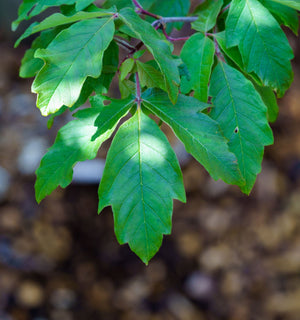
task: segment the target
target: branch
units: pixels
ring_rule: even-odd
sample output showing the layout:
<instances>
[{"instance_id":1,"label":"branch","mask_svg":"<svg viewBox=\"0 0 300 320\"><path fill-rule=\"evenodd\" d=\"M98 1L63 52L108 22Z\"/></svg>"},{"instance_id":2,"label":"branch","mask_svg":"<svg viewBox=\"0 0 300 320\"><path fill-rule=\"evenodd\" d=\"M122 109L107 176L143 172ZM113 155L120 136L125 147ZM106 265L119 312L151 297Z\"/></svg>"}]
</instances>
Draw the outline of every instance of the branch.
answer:
<instances>
[{"instance_id":1,"label":"branch","mask_svg":"<svg viewBox=\"0 0 300 320\"><path fill-rule=\"evenodd\" d=\"M156 29L157 29L162 25L167 24L165 23L180 22L193 22L197 20L199 18L195 16L192 17L162 17L159 19L155 20L152 24L152 26Z\"/></svg>"},{"instance_id":2,"label":"branch","mask_svg":"<svg viewBox=\"0 0 300 320\"><path fill-rule=\"evenodd\" d=\"M198 16L195 16L191 17L163 17L157 20L161 23L165 23L180 22L193 22L197 20L198 20Z\"/></svg>"},{"instance_id":3,"label":"branch","mask_svg":"<svg viewBox=\"0 0 300 320\"><path fill-rule=\"evenodd\" d=\"M165 28L162 29L164 36L165 34L166 39L170 41L185 41L189 39L191 37L189 36L185 37L181 37L175 38L168 35L165 29Z\"/></svg>"},{"instance_id":4,"label":"branch","mask_svg":"<svg viewBox=\"0 0 300 320\"><path fill-rule=\"evenodd\" d=\"M215 53L218 59L224 62L225 62L225 59L222 53L215 37L214 36L215 51Z\"/></svg>"},{"instance_id":5,"label":"branch","mask_svg":"<svg viewBox=\"0 0 300 320\"><path fill-rule=\"evenodd\" d=\"M136 50L136 48L130 45L130 44L123 40L116 37L114 37L114 39L117 43L118 44L131 53L131 52L135 52Z\"/></svg>"},{"instance_id":6,"label":"branch","mask_svg":"<svg viewBox=\"0 0 300 320\"><path fill-rule=\"evenodd\" d=\"M230 2L229 4L222 9L220 13L220 16L222 14L230 8L231 4Z\"/></svg>"}]
</instances>

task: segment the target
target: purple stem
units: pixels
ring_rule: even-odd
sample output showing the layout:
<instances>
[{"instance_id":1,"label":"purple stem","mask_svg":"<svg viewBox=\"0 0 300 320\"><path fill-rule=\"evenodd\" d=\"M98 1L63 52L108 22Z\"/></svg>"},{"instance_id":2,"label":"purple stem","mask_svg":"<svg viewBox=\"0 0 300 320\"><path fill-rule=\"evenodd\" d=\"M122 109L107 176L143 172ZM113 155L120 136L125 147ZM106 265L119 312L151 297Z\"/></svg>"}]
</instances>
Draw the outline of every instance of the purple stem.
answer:
<instances>
[{"instance_id":1,"label":"purple stem","mask_svg":"<svg viewBox=\"0 0 300 320\"><path fill-rule=\"evenodd\" d=\"M215 53L219 60L223 61L224 63L225 61L225 59L223 55L217 42L216 38L214 38L215 49Z\"/></svg>"},{"instance_id":2,"label":"purple stem","mask_svg":"<svg viewBox=\"0 0 300 320\"><path fill-rule=\"evenodd\" d=\"M191 36L183 37L174 38L168 35L165 29L164 29L162 30L167 40L172 41L170 42L175 41L184 41L189 39L190 37Z\"/></svg>"},{"instance_id":3,"label":"purple stem","mask_svg":"<svg viewBox=\"0 0 300 320\"><path fill-rule=\"evenodd\" d=\"M139 4L138 0L132 0L133 3L136 8L136 12L140 13L141 14L147 15L156 19L157 19L161 18L159 16L152 13L146 10L144 10L140 3Z\"/></svg>"},{"instance_id":4,"label":"purple stem","mask_svg":"<svg viewBox=\"0 0 300 320\"><path fill-rule=\"evenodd\" d=\"M229 9L231 4L229 4L223 8L220 13L220 15Z\"/></svg>"}]
</instances>

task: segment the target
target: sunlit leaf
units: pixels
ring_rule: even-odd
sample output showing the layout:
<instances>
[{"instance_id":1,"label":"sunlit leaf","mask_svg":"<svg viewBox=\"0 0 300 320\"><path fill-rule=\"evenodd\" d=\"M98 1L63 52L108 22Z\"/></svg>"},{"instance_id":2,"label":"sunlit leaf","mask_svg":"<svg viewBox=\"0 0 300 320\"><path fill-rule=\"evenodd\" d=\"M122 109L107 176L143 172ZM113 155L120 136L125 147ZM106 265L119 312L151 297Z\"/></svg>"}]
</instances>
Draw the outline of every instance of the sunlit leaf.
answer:
<instances>
[{"instance_id":1,"label":"sunlit leaf","mask_svg":"<svg viewBox=\"0 0 300 320\"><path fill-rule=\"evenodd\" d=\"M168 141L155 122L138 110L134 116L120 127L113 141L107 156L106 164L99 188L99 212L106 206L111 205L114 215L114 225L116 236L120 244L128 243L132 251L136 253L144 263L148 263L161 246L163 234L170 234L173 204L173 198L185 201L185 195L180 168L174 152L170 146Z\"/></svg>"},{"instance_id":2,"label":"sunlit leaf","mask_svg":"<svg viewBox=\"0 0 300 320\"><path fill-rule=\"evenodd\" d=\"M70 122L59 130L55 142L45 155L41 161L40 167L36 171L37 178L35 186L36 200L39 202L46 196L59 186L64 188L71 183L73 174L73 168L76 162L95 158L98 150L101 144L110 137L114 129L106 131L103 135L99 136L96 140L92 141L93 136L97 130L94 124L95 120L98 116L102 108L91 108L79 111L76 115L77 119Z\"/></svg>"},{"instance_id":3,"label":"sunlit leaf","mask_svg":"<svg viewBox=\"0 0 300 320\"><path fill-rule=\"evenodd\" d=\"M257 0L233 0L231 4L228 17L226 21L226 43L227 47L232 47L238 45L247 72L254 72L258 75L265 85L270 87L277 92L280 98L291 84L293 77L290 60L293 58L293 53L286 37L276 20L266 8Z\"/></svg>"},{"instance_id":4,"label":"sunlit leaf","mask_svg":"<svg viewBox=\"0 0 300 320\"><path fill-rule=\"evenodd\" d=\"M47 115L55 112L60 109L63 105L70 107L75 103L78 98L85 79L89 76L95 78L100 76L102 68L102 58L113 37L114 31L114 24L112 19L94 19L77 22L67 29L63 30L50 44L46 49L38 49L35 55L36 57L44 60L45 64L34 81L32 87L32 91L38 94L37 105L43 115Z\"/></svg>"},{"instance_id":5,"label":"sunlit leaf","mask_svg":"<svg viewBox=\"0 0 300 320\"><path fill-rule=\"evenodd\" d=\"M226 139L223 136L219 127L218 123L213 120L207 115L201 112L209 106L192 97L180 95L175 106L173 106L168 97L163 91L155 90L144 92L143 99L143 105L150 110L165 122L172 128L176 135L184 144L187 151L192 154L195 159L200 162L215 180L221 179L228 183L235 184L242 184L243 182L238 167L236 157L229 150Z\"/></svg>"}]
</instances>

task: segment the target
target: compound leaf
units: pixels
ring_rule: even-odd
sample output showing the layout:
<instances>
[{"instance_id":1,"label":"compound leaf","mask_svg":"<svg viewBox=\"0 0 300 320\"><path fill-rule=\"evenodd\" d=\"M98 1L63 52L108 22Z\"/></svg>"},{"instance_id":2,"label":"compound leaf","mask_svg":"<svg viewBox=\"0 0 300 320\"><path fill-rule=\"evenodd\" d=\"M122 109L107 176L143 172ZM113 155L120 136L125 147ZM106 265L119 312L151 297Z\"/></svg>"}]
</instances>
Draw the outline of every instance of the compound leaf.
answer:
<instances>
[{"instance_id":1,"label":"compound leaf","mask_svg":"<svg viewBox=\"0 0 300 320\"><path fill-rule=\"evenodd\" d=\"M79 97L82 86L85 80L88 76L96 78L100 76L102 68L102 58L114 35L114 24L112 18L108 19L105 18L101 19L94 19L77 22L67 29L63 30L50 44L46 49L38 49L34 56L44 60L45 64L38 74L32 85L32 91L38 94L37 105L43 115L48 115L57 111L64 105L71 107Z\"/></svg>"},{"instance_id":2,"label":"compound leaf","mask_svg":"<svg viewBox=\"0 0 300 320\"><path fill-rule=\"evenodd\" d=\"M200 100L200 101L207 102L208 96L208 85L212 67L214 59L215 47L213 41L201 33L196 33L187 40L183 47L180 55L182 60L185 64L188 69L190 77L189 79L186 77L182 77L181 88L182 93L188 93L192 90L194 90L194 97Z\"/></svg>"},{"instance_id":3,"label":"compound leaf","mask_svg":"<svg viewBox=\"0 0 300 320\"><path fill-rule=\"evenodd\" d=\"M74 115L78 118L70 122L59 130L55 142L42 159L39 167L36 172L37 178L35 185L36 199L38 203L46 196L50 194L53 190L59 186L64 188L71 183L72 179L74 165L78 162L95 158L98 150L101 144L110 137L114 129L109 130L92 142L92 138L97 129L94 124L95 121L101 111L101 108L89 108L79 111Z\"/></svg>"},{"instance_id":4,"label":"compound leaf","mask_svg":"<svg viewBox=\"0 0 300 320\"><path fill-rule=\"evenodd\" d=\"M215 180L221 179L230 184L242 184L243 182L238 167L236 157L229 150L226 139L222 135L219 125L207 115L201 112L209 106L192 97L180 95L175 106L173 106L168 97L163 91L157 90L148 90L143 95L143 105L159 117L171 127L177 136L183 143L187 151L192 154L195 159L201 163Z\"/></svg>"},{"instance_id":5,"label":"compound leaf","mask_svg":"<svg viewBox=\"0 0 300 320\"><path fill-rule=\"evenodd\" d=\"M228 17L226 21L226 43L227 47L232 47L238 45L247 72L254 72L258 75L265 85L277 91L280 98L290 86L293 76L290 60L293 58L293 52L284 33L275 19L267 9L257 0L233 0L231 4Z\"/></svg>"},{"instance_id":6,"label":"compound leaf","mask_svg":"<svg viewBox=\"0 0 300 320\"><path fill-rule=\"evenodd\" d=\"M140 39L144 43L151 53L158 64L161 71L164 76L165 86L171 100L174 104L176 102L178 95L178 89L180 81L179 72L176 63L173 58L171 52L170 46L167 41L162 39L159 34L151 25L151 24L141 19L131 8L125 8L120 11L120 17L123 21L131 30L135 34L136 38Z\"/></svg>"},{"instance_id":7,"label":"compound leaf","mask_svg":"<svg viewBox=\"0 0 300 320\"><path fill-rule=\"evenodd\" d=\"M136 253L144 263L148 263L161 246L163 234L170 234L173 203L173 198L185 201L185 194L181 171L175 154L164 135L154 121L145 115L138 109L134 116L121 126L115 136L107 156L105 168L99 188L99 212L106 206L111 205L113 209L115 234L120 244L128 243L132 251Z\"/></svg>"},{"instance_id":8,"label":"compound leaf","mask_svg":"<svg viewBox=\"0 0 300 320\"><path fill-rule=\"evenodd\" d=\"M273 140L272 132L268 124L267 117L267 109L258 93L256 91L252 83L244 77L244 75L234 68L220 61L212 73L210 88L210 93L214 107L213 107L210 116L219 123L224 135L229 141L229 149L236 155L241 173L246 183L245 185L240 185L241 189L244 193L249 194L256 180L256 175L260 172L262 159L264 150L264 146L272 144Z\"/></svg>"}]
</instances>

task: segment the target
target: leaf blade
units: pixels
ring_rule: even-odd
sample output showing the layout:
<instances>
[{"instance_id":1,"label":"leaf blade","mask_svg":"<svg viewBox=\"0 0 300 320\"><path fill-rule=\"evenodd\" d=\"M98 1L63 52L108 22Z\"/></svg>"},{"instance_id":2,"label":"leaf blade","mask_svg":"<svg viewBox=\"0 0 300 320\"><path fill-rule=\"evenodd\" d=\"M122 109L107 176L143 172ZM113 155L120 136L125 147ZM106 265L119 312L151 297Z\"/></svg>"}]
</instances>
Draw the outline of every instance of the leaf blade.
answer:
<instances>
[{"instance_id":1,"label":"leaf blade","mask_svg":"<svg viewBox=\"0 0 300 320\"><path fill-rule=\"evenodd\" d=\"M147 90L143 95L143 104L172 128L176 135L183 143L186 149L196 160L200 162L215 180L221 179L226 182L232 184L241 184L242 182L234 154L230 152L227 145L227 141L222 135L218 124L208 116L200 112L209 106L192 97L187 97L183 95L179 95L177 104L173 106L164 92L157 90Z\"/></svg>"},{"instance_id":2,"label":"leaf blade","mask_svg":"<svg viewBox=\"0 0 300 320\"><path fill-rule=\"evenodd\" d=\"M229 149L236 155L241 174L245 180L246 184L240 186L243 192L249 194L255 182L256 176L261 171L261 163L265 146L273 143L273 136L267 120L267 109L250 81L245 78L239 71L220 61L212 73L210 88L210 93L214 106L211 112L211 117L217 121L220 125L224 135L229 141ZM251 101L248 97L251 96Z\"/></svg>"},{"instance_id":3,"label":"leaf blade","mask_svg":"<svg viewBox=\"0 0 300 320\"><path fill-rule=\"evenodd\" d=\"M110 137L114 129L113 128L97 138L96 140L92 141L92 137L95 133L97 129L94 124L95 120L100 112L101 108L90 108L79 111L76 115L77 119L70 122L59 130L57 137L53 145L44 156L41 161L40 165L36 172L37 179L36 180L35 187L36 199L38 203L60 185L63 189L72 182L73 167L77 161L91 160L96 157L97 152L101 144Z\"/></svg>"},{"instance_id":4,"label":"leaf blade","mask_svg":"<svg viewBox=\"0 0 300 320\"><path fill-rule=\"evenodd\" d=\"M196 33L189 38L185 43L183 47L180 55L183 61L186 65L189 71L190 75L190 80L183 76L181 83L181 89L182 93L188 93L192 90L194 90L194 97L198 99L203 102L207 102L208 96L208 85L212 67L214 59L215 47L213 42L209 38L204 35L200 33ZM193 53L191 56L191 52Z\"/></svg>"},{"instance_id":5,"label":"leaf blade","mask_svg":"<svg viewBox=\"0 0 300 320\"><path fill-rule=\"evenodd\" d=\"M255 72L263 82L265 86L269 86L278 93L279 97L283 96L284 92L288 89L293 79L293 75L290 61L293 57L293 52L285 35L275 19L267 9L257 0L233 0L229 12L226 22L226 43L227 47L238 45L240 51L245 65L246 72Z\"/></svg>"},{"instance_id":6,"label":"leaf blade","mask_svg":"<svg viewBox=\"0 0 300 320\"><path fill-rule=\"evenodd\" d=\"M100 9L95 12L78 12L71 16L66 16L60 13L55 13L40 22L35 22L31 24L19 38L15 44L15 48L19 45L22 40L36 33L52 28L86 19L92 19L102 17L112 16L115 12L111 9L108 10Z\"/></svg>"},{"instance_id":7,"label":"leaf blade","mask_svg":"<svg viewBox=\"0 0 300 320\"><path fill-rule=\"evenodd\" d=\"M134 116L120 127L109 150L103 176L99 186L99 212L106 206L111 205L114 213L115 233L120 244L128 243L130 247L141 259L146 264L158 250L161 245L163 234L169 234L171 230L172 202L173 197L185 202L185 196L180 168L177 159L166 138L155 123L138 109Z\"/></svg>"},{"instance_id":8,"label":"leaf blade","mask_svg":"<svg viewBox=\"0 0 300 320\"><path fill-rule=\"evenodd\" d=\"M208 0L202 3L195 9L194 14L198 15L198 20L197 20L191 24L192 28L197 31L203 32L207 32L215 26L217 19L218 16L223 5L223 0Z\"/></svg>"},{"instance_id":9,"label":"leaf blade","mask_svg":"<svg viewBox=\"0 0 300 320\"><path fill-rule=\"evenodd\" d=\"M47 115L56 112L64 105L71 107L79 97L81 89L85 80L88 76L96 78L100 76L102 69L102 60L104 52L107 48L112 40L114 32L114 24L112 19L103 19L99 20L95 19L81 21L62 31L50 44L46 49L39 49L36 54L36 57L43 59L45 63L44 67L40 70L32 85L32 91L38 94L37 105L43 115Z\"/></svg>"}]
</instances>

